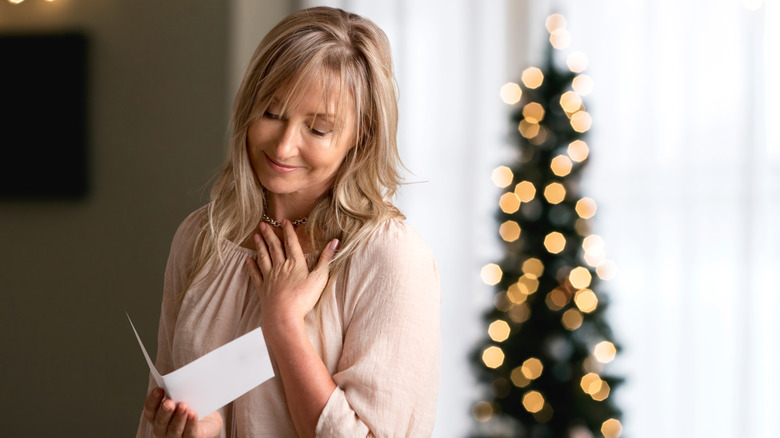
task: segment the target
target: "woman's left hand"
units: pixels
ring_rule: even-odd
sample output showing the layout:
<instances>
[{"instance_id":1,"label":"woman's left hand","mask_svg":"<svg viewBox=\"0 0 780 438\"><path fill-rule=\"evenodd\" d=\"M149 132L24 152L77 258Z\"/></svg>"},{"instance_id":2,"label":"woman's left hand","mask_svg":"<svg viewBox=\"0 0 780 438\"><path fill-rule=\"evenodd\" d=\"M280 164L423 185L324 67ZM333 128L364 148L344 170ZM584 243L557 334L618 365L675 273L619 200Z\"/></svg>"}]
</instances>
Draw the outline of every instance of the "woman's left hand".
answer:
<instances>
[{"instance_id":1,"label":"woman's left hand","mask_svg":"<svg viewBox=\"0 0 780 438\"><path fill-rule=\"evenodd\" d=\"M334 257L339 243L336 238L324 248L315 267L310 271L294 229L288 220L283 220L283 244L268 224L260 223L261 234L255 234L254 239L257 252L257 260L248 258L246 262L251 279L260 300L262 325L273 324L282 321L302 321L307 313L313 309L323 291L329 276L329 263Z\"/></svg>"}]
</instances>

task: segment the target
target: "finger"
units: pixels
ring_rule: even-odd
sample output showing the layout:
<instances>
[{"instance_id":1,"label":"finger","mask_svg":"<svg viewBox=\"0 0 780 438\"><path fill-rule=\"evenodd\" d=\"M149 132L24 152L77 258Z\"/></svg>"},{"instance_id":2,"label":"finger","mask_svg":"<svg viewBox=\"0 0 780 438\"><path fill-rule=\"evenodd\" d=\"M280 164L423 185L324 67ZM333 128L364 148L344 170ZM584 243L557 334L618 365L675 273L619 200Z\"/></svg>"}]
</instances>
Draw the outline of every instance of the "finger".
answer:
<instances>
[{"instance_id":1,"label":"finger","mask_svg":"<svg viewBox=\"0 0 780 438\"><path fill-rule=\"evenodd\" d=\"M184 430L188 415L187 414L187 404L183 402L178 404L169 423L167 432L169 435L180 436Z\"/></svg>"},{"instance_id":2,"label":"finger","mask_svg":"<svg viewBox=\"0 0 780 438\"><path fill-rule=\"evenodd\" d=\"M281 243L276 235L269 225L261 222L260 227L263 239L267 247L273 264L280 264L284 261L285 255Z\"/></svg>"},{"instance_id":3,"label":"finger","mask_svg":"<svg viewBox=\"0 0 780 438\"><path fill-rule=\"evenodd\" d=\"M283 222L283 228L284 246L286 254L291 258L298 259L303 259L304 255L297 236L293 226L286 218Z\"/></svg>"},{"instance_id":4,"label":"finger","mask_svg":"<svg viewBox=\"0 0 780 438\"><path fill-rule=\"evenodd\" d=\"M313 271L323 272L327 273L329 269L329 265L335 256L338 249L340 243L338 239L333 239L323 250Z\"/></svg>"},{"instance_id":5,"label":"finger","mask_svg":"<svg viewBox=\"0 0 780 438\"><path fill-rule=\"evenodd\" d=\"M198 416L195 411L190 410L187 415L187 420L183 431L182 436L186 438L193 438L197 437L199 430L199 425Z\"/></svg>"},{"instance_id":6,"label":"finger","mask_svg":"<svg viewBox=\"0 0 780 438\"><path fill-rule=\"evenodd\" d=\"M262 273L261 273L257 263L251 257L247 257L245 262L250 279L255 288L259 288L262 283Z\"/></svg>"},{"instance_id":7,"label":"finger","mask_svg":"<svg viewBox=\"0 0 780 438\"><path fill-rule=\"evenodd\" d=\"M159 435L163 435L167 433L167 430L176 405L171 399L165 399L160 405L156 413L153 425L154 432Z\"/></svg>"},{"instance_id":8,"label":"finger","mask_svg":"<svg viewBox=\"0 0 780 438\"><path fill-rule=\"evenodd\" d=\"M272 262L269 254L268 249L263 239L258 233L253 236L255 242L257 258L257 265L260 269L261 273L266 274L269 272L272 267Z\"/></svg>"},{"instance_id":9,"label":"finger","mask_svg":"<svg viewBox=\"0 0 780 438\"><path fill-rule=\"evenodd\" d=\"M148 394L144 404L143 414L147 421L152 422L155 418L156 413L162 401L164 396L164 392L160 387L155 388Z\"/></svg>"}]
</instances>

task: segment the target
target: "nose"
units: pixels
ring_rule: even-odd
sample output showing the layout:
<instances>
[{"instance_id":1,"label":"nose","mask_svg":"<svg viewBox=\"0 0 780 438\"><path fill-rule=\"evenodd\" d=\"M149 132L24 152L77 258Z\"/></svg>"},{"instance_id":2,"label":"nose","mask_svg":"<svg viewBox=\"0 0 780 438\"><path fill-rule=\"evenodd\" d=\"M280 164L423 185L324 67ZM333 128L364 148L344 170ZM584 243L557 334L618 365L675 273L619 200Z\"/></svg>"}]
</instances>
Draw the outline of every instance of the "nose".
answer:
<instances>
[{"instance_id":1,"label":"nose","mask_svg":"<svg viewBox=\"0 0 780 438\"><path fill-rule=\"evenodd\" d=\"M278 140L275 149L275 154L278 159L284 159L292 157L296 155L298 146L300 140L300 136L293 124L288 121L284 125L284 127Z\"/></svg>"}]
</instances>

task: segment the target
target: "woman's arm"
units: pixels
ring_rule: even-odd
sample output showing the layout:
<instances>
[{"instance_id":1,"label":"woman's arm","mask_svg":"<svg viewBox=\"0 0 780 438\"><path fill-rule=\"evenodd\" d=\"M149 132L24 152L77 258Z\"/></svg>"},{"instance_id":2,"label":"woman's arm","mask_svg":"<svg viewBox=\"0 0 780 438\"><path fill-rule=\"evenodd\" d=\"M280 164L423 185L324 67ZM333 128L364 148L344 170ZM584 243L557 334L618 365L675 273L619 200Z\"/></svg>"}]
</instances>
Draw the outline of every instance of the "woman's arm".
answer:
<instances>
[{"instance_id":1,"label":"woman's arm","mask_svg":"<svg viewBox=\"0 0 780 438\"><path fill-rule=\"evenodd\" d=\"M400 221L390 221L367 246L352 257L347 281L348 291L338 311L344 315L345 330L341 354L335 375L331 376L303 330L303 316L263 319L263 326L267 342L277 360L289 410L301 436L339 436L429 436L433 427L440 375L440 287L437 268L432 253L411 227ZM250 272L265 262L268 270L273 258L270 248L258 248L258 261L249 265ZM262 279L258 272L252 278L257 285Z\"/></svg>"},{"instance_id":2,"label":"woman's arm","mask_svg":"<svg viewBox=\"0 0 780 438\"><path fill-rule=\"evenodd\" d=\"M310 272L292 224L285 220L283 224L283 245L267 224L261 222L260 229L263 236L255 235L255 244L257 248L257 261L247 258L247 266L261 303L261 324L266 342L276 360L290 413L297 433L302 437L313 437L319 417L336 385L322 360L307 337L304 322L305 315L314 307L328 281L329 263L335 254L338 243L335 239L323 250L316 267Z\"/></svg>"}]
</instances>

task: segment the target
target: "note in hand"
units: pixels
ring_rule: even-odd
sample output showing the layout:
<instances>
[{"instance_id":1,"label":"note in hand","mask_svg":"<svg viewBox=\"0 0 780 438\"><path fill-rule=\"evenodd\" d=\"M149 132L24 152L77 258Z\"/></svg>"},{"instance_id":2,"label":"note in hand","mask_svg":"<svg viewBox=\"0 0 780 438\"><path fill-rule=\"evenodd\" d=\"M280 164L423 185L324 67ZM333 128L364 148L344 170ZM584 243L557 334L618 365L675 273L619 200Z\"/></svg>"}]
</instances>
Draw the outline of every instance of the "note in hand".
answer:
<instances>
[{"instance_id":1,"label":"note in hand","mask_svg":"<svg viewBox=\"0 0 780 438\"><path fill-rule=\"evenodd\" d=\"M184 366L168 374L161 376L151 360L128 314L128 318L153 377L158 386L164 389L168 397L177 402L185 401L202 418L231 402L270 378L275 376L260 327L220 347Z\"/></svg>"}]
</instances>

